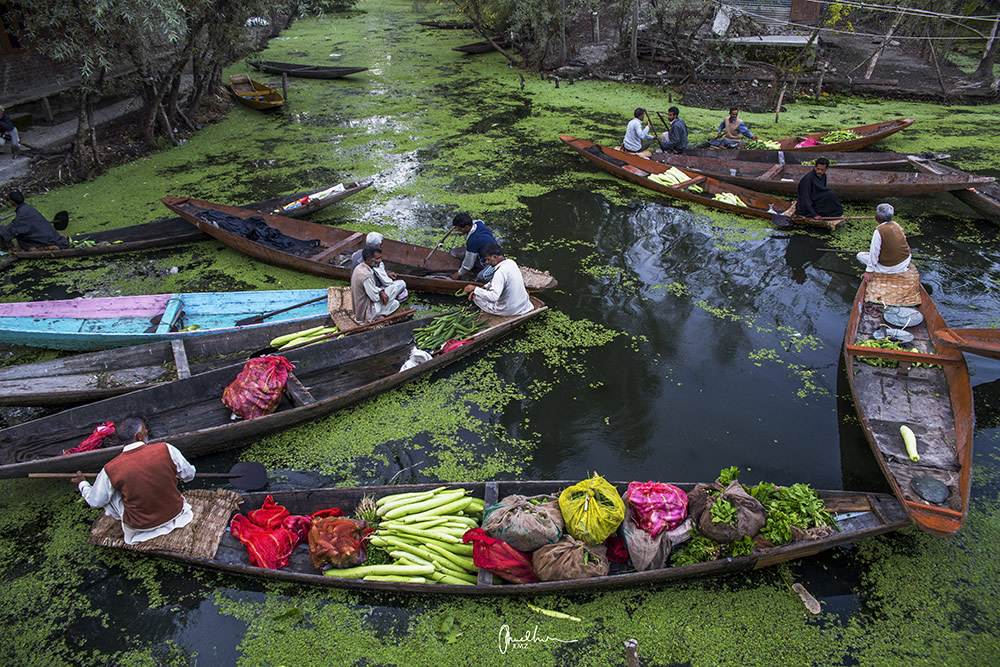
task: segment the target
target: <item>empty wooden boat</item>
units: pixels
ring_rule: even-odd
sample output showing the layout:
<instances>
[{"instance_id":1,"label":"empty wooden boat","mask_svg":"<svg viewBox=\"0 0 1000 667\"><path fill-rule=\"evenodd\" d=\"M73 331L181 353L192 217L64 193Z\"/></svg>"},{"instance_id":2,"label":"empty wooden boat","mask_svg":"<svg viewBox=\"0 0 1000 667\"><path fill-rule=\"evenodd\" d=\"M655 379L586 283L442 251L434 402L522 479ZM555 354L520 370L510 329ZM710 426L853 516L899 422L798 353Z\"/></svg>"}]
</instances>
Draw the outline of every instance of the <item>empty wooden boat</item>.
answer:
<instances>
[{"instance_id":1,"label":"empty wooden boat","mask_svg":"<svg viewBox=\"0 0 1000 667\"><path fill-rule=\"evenodd\" d=\"M791 202L760 193L692 172L687 172L688 179L676 185L666 185L650 178L668 171L667 165L629 153L602 146L586 140L563 135L559 138L570 147L601 168L625 180L669 196L740 214L771 219L777 214L787 214L793 207ZM843 219L819 220L790 215L789 218L793 224L815 226L831 230L842 224ZM731 200L715 199L719 196L736 196L743 206L736 204Z\"/></svg>"},{"instance_id":2,"label":"empty wooden boat","mask_svg":"<svg viewBox=\"0 0 1000 667\"><path fill-rule=\"evenodd\" d=\"M280 74L284 73L294 77L321 79L335 79L362 72L367 71L367 67L342 67L287 63L271 61L248 61L251 66L265 73Z\"/></svg>"},{"instance_id":3,"label":"empty wooden boat","mask_svg":"<svg viewBox=\"0 0 1000 667\"><path fill-rule=\"evenodd\" d=\"M441 29L471 29L474 27L474 23L468 21L448 20L429 20L425 21L417 21L418 25L422 25L427 27L431 27Z\"/></svg>"},{"instance_id":4,"label":"empty wooden boat","mask_svg":"<svg viewBox=\"0 0 1000 667\"><path fill-rule=\"evenodd\" d=\"M236 250L266 262L349 282L352 268L351 255L365 246L364 233L272 215L258 214L241 209L188 198L166 197L162 199L166 206L203 231ZM384 262L388 271L395 272L410 290L452 294L471 282L467 280L453 280L450 276L460 268L461 261L447 252L385 238L382 245ZM520 266L527 290L531 291L554 288L558 284L548 273Z\"/></svg>"},{"instance_id":5,"label":"empty wooden boat","mask_svg":"<svg viewBox=\"0 0 1000 667\"><path fill-rule=\"evenodd\" d=\"M501 38L497 38L492 41L486 40L454 47L451 50L462 52L471 55L488 53L496 50L498 46L505 49L511 45L510 41Z\"/></svg>"},{"instance_id":6,"label":"empty wooden boat","mask_svg":"<svg viewBox=\"0 0 1000 667\"><path fill-rule=\"evenodd\" d=\"M368 581L325 576L313 566L306 543L292 550L288 565L276 571L251 565L246 548L227 529L231 515L260 508L268 496L295 515L305 515L335 507L352 517L363 498L424 491L439 487L462 488L472 497L482 499L487 507L512 494L531 497L543 494L557 496L574 481L497 481L482 482L334 488L237 494L230 492L194 491L213 509L203 514L215 514L210 535L199 534L195 540L205 548L199 554L170 548L169 537L156 539L161 542L138 547L151 555L168 558L195 566L263 579L365 591L405 592L419 594L489 595L532 595L553 593L590 592L600 589L647 586L699 577L754 570L817 554L827 549L896 530L909 524L897 500L890 495L847 491L816 491L836 523L836 531L830 535L752 551L750 555L724 558L701 563L638 571L626 564L611 563L610 574L579 579L520 584L508 583L481 568L475 585L431 583ZM124 547L120 526L105 517L94 523L90 542L107 547ZM694 484L678 482L677 486L687 494L693 490ZM628 482L614 484L621 493L627 488ZM230 509L237 503L242 503L237 510ZM178 535L178 542L190 541Z\"/></svg>"},{"instance_id":7,"label":"empty wooden boat","mask_svg":"<svg viewBox=\"0 0 1000 667\"><path fill-rule=\"evenodd\" d=\"M831 168L874 169L884 169L911 168L914 162L921 162L929 160L937 161L951 159L949 154L927 152L916 154L889 152L861 151L849 152L824 150L821 154L831 161ZM688 148L683 151L683 156L710 158L723 161L739 161L760 162L770 165L778 164L797 165L805 163L811 167L819 155L801 151L765 150L744 149L737 151L719 150L711 148Z\"/></svg>"},{"instance_id":8,"label":"empty wooden boat","mask_svg":"<svg viewBox=\"0 0 1000 667\"><path fill-rule=\"evenodd\" d=\"M904 345L915 352L866 347L858 344L871 338L885 326L880 305L865 302L866 283L862 283L853 304L846 330L844 351L847 374L859 419L873 453L895 495L899 498L912 521L925 532L941 536L952 536L962 527L968 511L973 443L973 409L971 384L965 359L959 350L934 344L935 334L947 327L925 289L920 288L919 323L903 328L915 338ZM919 461L912 461L908 455L900 429L906 425L915 435ZM898 362L899 369L872 366L858 358L883 359ZM923 497L921 492L933 498L938 493L940 500L933 501Z\"/></svg>"},{"instance_id":9,"label":"empty wooden boat","mask_svg":"<svg viewBox=\"0 0 1000 667\"><path fill-rule=\"evenodd\" d=\"M232 383L244 366L242 362L81 406L0 430L0 478L22 477L31 472L68 472L97 469L121 451L120 446L66 455L60 453L81 443L101 423L135 417L145 420L152 438L169 442L190 459L245 445L256 438L315 419L424 375L469 355L509 333L547 309L543 303L532 297L534 309L523 315L511 317L482 316L487 325L465 344L406 370L400 370L414 347L414 329L427 325L432 318L394 324L281 353L294 366L280 404L273 413L253 419L231 419L231 412L220 400L226 387Z\"/></svg>"},{"instance_id":10,"label":"empty wooden boat","mask_svg":"<svg viewBox=\"0 0 1000 667\"><path fill-rule=\"evenodd\" d=\"M1000 359L1000 329L956 328L944 328L934 331L934 342L966 352L996 359Z\"/></svg>"},{"instance_id":11,"label":"empty wooden boat","mask_svg":"<svg viewBox=\"0 0 1000 667\"><path fill-rule=\"evenodd\" d=\"M952 191L953 195L974 210L982 215L986 220L1000 225L1000 185L994 182L965 189ZM919 163L915 163L914 167L924 173L939 175L959 175L967 173L956 168L941 164L935 161L926 161Z\"/></svg>"},{"instance_id":12,"label":"empty wooden boat","mask_svg":"<svg viewBox=\"0 0 1000 667\"><path fill-rule=\"evenodd\" d=\"M281 107L284 103L284 99L279 91L256 81L245 75L231 75L230 80L230 90L242 104L256 110L265 110Z\"/></svg>"},{"instance_id":13,"label":"empty wooden boat","mask_svg":"<svg viewBox=\"0 0 1000 667\"><path fill-rule=\"evenodd\" d=\"M841 166L826 172L827 185L842 198L863 198L916 195L978 187L992 183L996 179L968 174L940 174L867 169L852 169ZM652 160L711 177L749 189L786 195L796 195L799 181L813 170L813 166L785 164L768 165L760 162L748 162L731 159L723 160L689 155L658 152L653 154Z\"/></svg>"}]
</instances>

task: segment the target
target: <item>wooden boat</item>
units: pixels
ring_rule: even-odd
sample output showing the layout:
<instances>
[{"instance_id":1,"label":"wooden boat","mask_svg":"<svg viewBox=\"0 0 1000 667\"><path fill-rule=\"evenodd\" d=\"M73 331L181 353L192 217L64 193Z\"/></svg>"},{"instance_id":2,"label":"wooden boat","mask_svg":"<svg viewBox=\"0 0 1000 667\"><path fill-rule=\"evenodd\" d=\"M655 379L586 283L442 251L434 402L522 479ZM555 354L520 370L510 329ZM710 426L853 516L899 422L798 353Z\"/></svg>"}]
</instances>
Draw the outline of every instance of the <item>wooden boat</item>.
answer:
<instances>
[{"instance_id":1,"label":"wooden boat","mask_svg":"<svg viewBox=\"0 0 1000 667\"><path fill-rule=\"evenodd\" d=\"M422 25L427 27L431 27L441 29L471 29L475 26L472 22L466 21L456 21L452 20L440 21L429 20L425 21L417 21L418 25Z\"/></svg>"},{"instance_id":2,"label":"wooden boat","mask_svg":"<svg viewBox=\"0 0 1000 667\"><path fill-rule=\"evenodd\" d=\"M198 228L234 249L266 262L336 279L349 281L351 272L351 254L364 247L366 234L273 215L260 215L268 227L276 231L279 238L315 242L312 247L301 250L301 255L246 238L246 232L239 233L225 229L212 221L212 217L219 214L244 219L257 215L242 209L187 198L163 197L166 206ZM386 238L382 245L383 257L387 270L397 273L410 290L451 294L470 283L465 280L453 280L449 277L461 267L461 261L449 253ZM520 267L528 291L554 288L558 283L546 273Z\"/></svg>"},{"instance_id":3,"label":"wooden boat","mask_svg":"<svg viewBox=\"0 0 1000 667\"><path fill-rule=\"evenodd\" d=\"M851 130L861 136L857 138L840 142L822 143L822 139L832 131L827 131L775 140L779 143L779 150L788 151L822 152L833 151L855 151L873 144L913 124L916 119L900 118L893 120L842 129ZM811 139L817 143L809 146L798 146L802 143Z\"/></svg>"},{"instance_id":4,"label":"wooden boat","mask_svg":"<svg viewBox=\"0 0 1000 667\"><path fill-rule=\"evenodd\" d=\"M208 240L210 236L192 226L182 218L175 217L104 231L71 235L74 242L87 244L64 249L15 250L0 258L0 270L16 260L33 259L49 259L100 255L161 247L199 241ZM316 212L363 190L372 185L372 178L357 182L349 182L318 190L300 192L242 205L240 207L258 212L279 213L288 217L301 218Z\"/></svg>"},{"instance_id":5,"label":"wooden boat","mask_svg":"<svg viewBox=\"0 0 1000 667\"><path fill-rule=\"evenodd\" d=\"M911 168L914 162L923 162L929 160L937 161L951 159L948 154L926 152L918 154L887 152L857 151L853 152L831 151L822 151L822 155L831 161L830 168L873 169ZM813 165L818 155L801 151L765 150L744 149L737 151L720 150L712 148L688 148L683 151L683 156L710 158L722 161L736 161L759 162L771 165L777 164L798 165L804 162ZM654 160L659 154L654 154Z\"/></svg>"},{"instance_id":6,"label":"wooden boat","mask_svg":"<svg viewBox=\"0 0 1000 667\"><path fill-rule=\"evenodd\" d=\"M971 480L973 414L972 391L968 370L962 352L950 347L935 348L933 341L936 333L947 326L925 290L920 288L922 323L905 328L916 338L906 346L921 350L917 353L864 347L856 344L872 338L873 331L882 326L881 309L865 302L864 282L856 296L846 329L844 354L847 374L858 415L870 446L888 482L912 521L925 532L941 536L951 536L961 528L967 515ZM911 482L927 477L946 485L948 493L946 500L937 504L925 500L911 487ZM912 462L907 455L900 432L900 425L906 425L916 434L919 462ZM876 367L857 359L860 357L888 359L900 362L899 370ZM913 362L941 365L937 367L909 367Z\"/></svg>"},{"instance_id":7,"label":"wooden boat","mask_svg":"<svg viewBox=\"0 0 1000 667\"><path fill-rule=\"evenodd\" d=\"M613 563L607 576L526 584L510 584L481 568L476 585L364 581L323 576L312 564L307 544L298 546L291 554L289 565L277 571L250 565L246 547L228 532L228 522L216 521L217 541L204 534L197 537L207 553L217 544L212 556L199 556L161 548L146 552L201 567L265 579L359 590L460 595L528 595L639 586L683 580L695 577L754 570L798 559L865 538L894 531L908 524L901 505L891 495L842 491L816 491L836 520L838 531L827 537L801 541L767 549L745 556L727 558L696 564L637 572L623 564ZM467 489L471 496L483 499L486 507L511 494L530 496L559 493L574 483L570 481L496 481L438 485L432 484L337 488L249 493L241 495L241 505L236 512L244 513L261 507L267 495L295 515L307 515L318 510L337 507L350 517L363 497L428 490L440 486ZM99 519L91 535L92 542L108 546L117 546L102 539ZM678 487L687 492L693 491L694 484L678 483ZM617 482L618 491L625 492L628 482Z\"/></svg>"},{"instance_id":8,"label":"wooden boat","mask_svg":"<svg viewBox=\"0 0 1000 667\"><path fill-rule=\"evenodd\" d=\"M415 312L411 309L400 309L388 317L370 324L358 325L347 311L334 311L332 316L326 313L307 320L266 322L260 327L242 328L235 331L145 344L75 355L52 360L0 368L0 405L15 406L61 405L88 402L119 395L176 379L180 379L245 360L257 354L275 352L269 346L270 341L279 336L319 326L337 326L340 334L349 335L408 318Z\"/></svg>"},{"instance_id":9,"label":"wooden boat","mask_svg":"<svg viewBox=\"0 0 1000 667\"><path fill-rule=\"evenodd\" d=\"M996 179L968 174L941 174L848 168L842 167L826 171L827 184L841 198L862 198L916 195L977 187L991 183ZM653 154L652 160L701 174L743 187L759 191L796 196L799 181L813 170L812 166L785 164L768 165L758 162L746 162L732 159L724 160L659 152Z\"/></svg>"},{"instance_id":10,"label":"wooden boat","mask_svg":"<svg viewBox=\"0 0 1000 667\"><path fill-rule=\"evenodd\" d=\"M510 47L511 42L499 37L491 41L487 40L463 45L451 48L452 50L461 52L472 55L488 53L496 50L497 46L505 49Z\"/></svg>"},{"instance_id":11,"label":"wooden boat","mask_svg":"<svg viewBox=\"0 0 1000 667\"><path fill-rule=\"evenodd\" d=\"M636 184L673 197L736 213L770 219L776 214L786 214L793 209L793 203L692 172L685 172L690 178L678 185L668 186L650 179L650 175L660 174L668 170L668 166L650 159L599 145L589 141L561 134L562 141L601 168L619 177ZM817 220L791 215L791 223L819 227L833 231L843 220ZM714 199L715 194L733 194L747 205L743 206ZM692 185L702 189L701 193L691 191Z\"/></svg>"},{"instance_id":12,"label":"wooden boat","mask_svg":"<svg viewBox=\"0 0 1000 667\"><path fill-rule=\"evenodd\" d=\"M269 61L249 61L250 65L263 72L273 74L280 74L284 73L294 77L321 79L335 79L369 70L365 67L342 67L310 65Z\"/></svg>"},{"instance_id":13,"label":"wooden boat","mask_svg":"<svg viewBox=\"0 0 1000 667\"><path fill-rule=\"evenodd\" d=\"M1000 185L994 182L965 189L951 191L954 196L982 215L985 219L1000 225ZM940 175L959 175L967 173L955 168L934 161L926 161L914 164L914 167L924 173Z\"/></svg>"},{"instance_id":14,"label":"wooden boat","mask_svg":"<svg viewBox=\"0 0 1000 667\"><path fill-rule=\"evenodd\" d=\"M274 413L249 420L232 420L230 411L220 400L226 387L232 383L244 366L242 362L81 406L0 430L0 478L22 477L31 472L51 471L56 472L97 469L120 452L118 447L61 456L62 452L81 443L97 425L134 416L145 420L152 438L168 441L190 459L244 445L258 437L310 421L419 377L467 356L513 331L520 325L548 309L543 303L532 297L534 309L523 315L511 317L484 316L488 326L471 338L471 342L404 371L399 370L413 348L413 329L427 325L430 318L395 324L282 353L296 368L289 376L284 397Z\"/></svg>"},{"instance_id":15,"label":"wooden boat","mask_svg":"<svg viewBox=\"0 0 1000 667\"><path fill-rule=\"evenodd\" d=\"M284 104L284 99L279 91L253 80L245 75L231 75L230 80L230 88L232 92L241 103L253 109L262 110L277 108Z\"/></svg>"},{"instance_id":16,"label":"wooden boat","mask_svg":"<svg viewBox=\"0 0 1000 667\"><path fill-rule=\"evenodd\" d=\"M263 327L264 323L239 327L235 322L248 317L289 309L268 319L266 323L312 320L327 313L326 290L270 290L269 291L185 293L6 303L0 311L0 343L70 350L96 350L221 333L232 333L244 328Z\"/></svg>"},{"instance_id":17,"label":"wooden boat","mask_svg":"<svg viewBox=\"0 0 1000 667\"><path fill-rule=\"evenodd\" d=\"M950 328L942 328L934 332L934 342L966 352L996 359L1000 359L1000 329Z\"/></svg>"}]
</instances>

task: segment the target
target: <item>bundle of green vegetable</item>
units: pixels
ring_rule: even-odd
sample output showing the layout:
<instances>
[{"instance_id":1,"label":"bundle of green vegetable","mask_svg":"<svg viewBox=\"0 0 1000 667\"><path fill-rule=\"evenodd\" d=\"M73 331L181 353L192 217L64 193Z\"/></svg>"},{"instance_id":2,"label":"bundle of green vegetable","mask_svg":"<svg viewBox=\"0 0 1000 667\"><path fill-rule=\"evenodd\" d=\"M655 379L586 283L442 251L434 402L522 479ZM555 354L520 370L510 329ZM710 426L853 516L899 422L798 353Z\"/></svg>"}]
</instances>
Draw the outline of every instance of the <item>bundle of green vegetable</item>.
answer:
<instances>
[{"instance_id":1,"label":"bundle of green vegetable","mask_svg":"<svg viewBox=\"0 0 1000 667\"><path fill-rule=\"evenodd\" d=\"M908 348L897 342L886 338L881 339L871 339L855 343L859 346L872 348L893 350L916 353L922 352L916 347ZM894 359L890 359L863 357L858 356L858 360L867 364L878 367L895 368L899 367L899 361ZM928 368L939 367L939 365L919 362L911 362L911 367L919 367L923 366Z\"/></svg>"},{"instance_id":2,"label":"bundle of green vegetable","mask_svg":"<svg viewBox=\"0 0 1000 667\"><path fill-rule=\"evenodd\" d=\"M773 140L757 139L743 139L743 148L749 150L777 150L781 147L779 142Z\"/></svg>"},{"instance_id":3,"label":"bundle of green vegetable","mask_svg":"<svg viewBox=\"0 0 1000 667\"><path fill-rule=\"evenodd\" d=\"M279 350L302 346L320 342L327 339L340 330L335 326L320 326L305 330L284 335L275 338L270 341L270 346Z\"/></svg>"},{"instance_id":4,"label":"bundle of green vegetable","mask_svg":"<svg viewBox=\"0 0 1000 667\"><path fill-rule=\"evenodd\" d=\"M376 502L376 514L380 519L377 532L368 540L372 546L387 552L393 560L392 564L364 566L324 571L325 576L360 579L368 581L394 581L416 583L428 583L432 582L463 585L475 585L478 571L472 560L473 546L462 542L462 537L468 530L479 526L483 510L483 500L466 496L468 490L439 487L430 491L398 494L383 497Z\"/></svg>"},{"instance_id":5,"label":"bundle of green vegetable","mask_svg":"<svg viewBox=\"0 0 1000 667\"><path fill-rule=\"evenodd\" d=\"M726 193L717 193L712 199L729 204L742 207L748 207L739 197L732 193L724 192Z\"/></svg>"},{"instance_id":6,"label":"bundle of green vegetable","mask_svg":"<svg viewBox=\"0 0 1000 667\"><path fill-rule=\"evenodd\" d=\"M816 164L816 160L814 158L813 160L803 161L799 163L803 166L813 166ZM833 166L837 164L836 160L829 160L829 166Z\"/></svg>"},{"instance_id":7,"label":"bundle of green vegetable","mask_svg":"<svg viewBox=\"0 0 1000 667\"><path fill-rule=\"evenodd\" d=\"M691 177L675 167L670 167L668 170L660 174L649 174L648 179L665 186L672 187L684 182L691 180ZM699 193L703 192L702 188L696 185L690 185L687 189L692 192Z\"/></svg>"},{"instance_id":8,"label":"bundle of green vegetable","mask_svg":"<svg viewBox=\"0 0 1000 667\"><path fill-rule=\"evenodd\" d=\"M842 142L860 138L862 136L852 130L841 130L829 132L820 139L820 143L824 144L828 144Z\"/></svg>"},{"instance_id":9,"label":"bundle of green vegetable","mask_svg":"<svg viewBox=\"0 0 1000 667\"><path fill-rule=\"evenodd\" d=\"M436 317L426 326L414 330L414 338L418 349L433 351L438 349L450 340L467 338L486 325L476 321L478 310L467 309L449 314Z\"/></svg>"}]
</instances>

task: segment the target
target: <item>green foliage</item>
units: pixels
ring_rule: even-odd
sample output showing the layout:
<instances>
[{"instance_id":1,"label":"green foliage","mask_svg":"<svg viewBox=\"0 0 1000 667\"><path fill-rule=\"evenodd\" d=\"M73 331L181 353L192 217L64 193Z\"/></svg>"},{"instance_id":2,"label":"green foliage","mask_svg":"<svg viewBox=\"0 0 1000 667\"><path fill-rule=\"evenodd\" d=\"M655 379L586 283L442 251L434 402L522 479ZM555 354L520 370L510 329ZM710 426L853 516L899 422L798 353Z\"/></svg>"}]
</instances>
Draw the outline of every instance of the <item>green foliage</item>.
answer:
<instances>
[{"instance_id":1,"label":"green foliage","mask_svg":"<svg viewBox=\"0 0 1000 667\"><path fill-rule=\"evenodd\" d=\"M788 543L792 537L791 526L792 522L791 517L777 509L768 512L767 520L764 527L760 531L762 536L776 546Z\"/></svg>"},{"instance_id":2,"label":"green foliage","mask_svg":"<svg viewBox=\"0 0 1000 667\"><path fill-rule=\"evenodd\" d=\"M682 566L706 562L720 558L722 554L722 548L720 544L700 534L695 528L689 531L691 538L671 554L670 562L672 566Z\"/></svg>"},{"instance_id":3,"label":"green foliage","mask_svg":"<svg viewBox=\"0 0 1000 667\"><path fill-rule=\"evenodd\" d=\"M775 489L771 503L765 507L769 511L774 510L785 512L791 519L795 525L804 528L818 527L822 525L835 526L835 522L822 501L808 484L797 483L787 487L782 487Z\"/></svg>"},{"instance_id":4,"label":"green foliage","mask_svg":"<svg viewBox=\"0 0 1000 667\"><path fill-rule=\"evenodd\" d=\"M728 552L730 557L746 556L751 555L753 550L753 542L750 536L744 536L739 539L734 541L728 545Z\"/></svg>"},{"instance_id":5,"label":"green foliage","mask_svg":"<svg viewBox=\"0 0 1000 667\"><path fill-rule=\"evenodd\" d=\"M775 488L775 484L768 482L762 482L748 490L750 495L759 501L766 508L770 502L773 493Z\"/></svg>"},{"instance_id":6,"label":"green foliage","mask_svg":"<svg viewBox=\"0 0 1000 667\"><path fill-rule=\"evenodd\" d=\"M723 487L726 487L733 482L738 480L740 470L737 466L733 466L721 470L718 478L720 483Z\"/></svg>"},{"instance_id":7,"label":"green foliage","mask_svg":"<svg viewBox=\"0 0 1000 667\"><path fill-rule=\"evenodd\" d=\"M313 14L317 16L324 16L324 15L347 11L351 9L357 4L357 0L312 0L304 5L300 10L302 14Z\"/></svg>"},{"instance_id":8,"label":"green foliage","mask_svg":"<svg viewBox=\"0 0 1000 667\"><path fill-rule=\"evenodd\" d=\"M738 514L736 508L727 499L720 497L714 501L709 510L713 522L718 523L724 523L732 525L736 525L738 518Z\"/></svg>"}]
</instances>

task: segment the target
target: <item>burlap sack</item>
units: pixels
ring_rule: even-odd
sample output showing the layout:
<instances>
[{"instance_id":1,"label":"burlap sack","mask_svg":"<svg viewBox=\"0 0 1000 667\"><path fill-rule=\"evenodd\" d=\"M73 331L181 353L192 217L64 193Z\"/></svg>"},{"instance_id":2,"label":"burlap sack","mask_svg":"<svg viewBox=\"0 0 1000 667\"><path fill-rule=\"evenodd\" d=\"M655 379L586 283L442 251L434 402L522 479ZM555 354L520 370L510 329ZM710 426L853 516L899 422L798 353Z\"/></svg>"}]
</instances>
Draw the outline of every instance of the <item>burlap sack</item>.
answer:
<instances>
[{"instance_id":1,"label":"burlap sack","mask_svg":"<svg viewBox=\"0 0 1000 667\"><path fill-rule=\"evenodd\" d=\"M609 566L604 545L588 545L565 534L559 541L554 544L543 546L534 552L532 561L535 575L542 581L571 580L608 575Z\"/></svg>"},{"instance_id":2,"label":"burlap sack","mask_svg":"<svg viewBox=\"0 0 1000 667\"><path fill-rule=\"evenodd\" d=\"M563 534L563 518L556 497L546 495L527 497L515 494L508 496L485 510L482 527L486 534L509 544L519 551L532 552L544 545L556 543Z\"/></svg>"},{"instance_id":3,"label":"burlap sack","mask_svg":"<svg viewBox=\"0 0 1000 667\"><path fill-rule=\"evenodd\" d=\"M755 537L766 522L766 512L761 503L746 492L737 480L724 489L716 482L710 485L698 485L688 496L688 512L699 532L706 537L715 541L726 544L746 536ZM725 498L737 509L737 521L736 525L714 521L709 510L718 498Z\"/></svg>"},{"instance_id":4,"label":"burlap sack","mask_svg":"<svg viewBox=\"0 0 1000 667\"><path fill-rule=\"evenodd\" d=\"M628 512L620 528L622 536L626 543L630 559L636 571L643 571L667 567L668 562L671 551L671 545L667 531L660 532L656 537L652 537L650 533L640 528L633 516L633 512ZM628 491L622 497L627 502Z\"/></svg>"}]
</instances>

